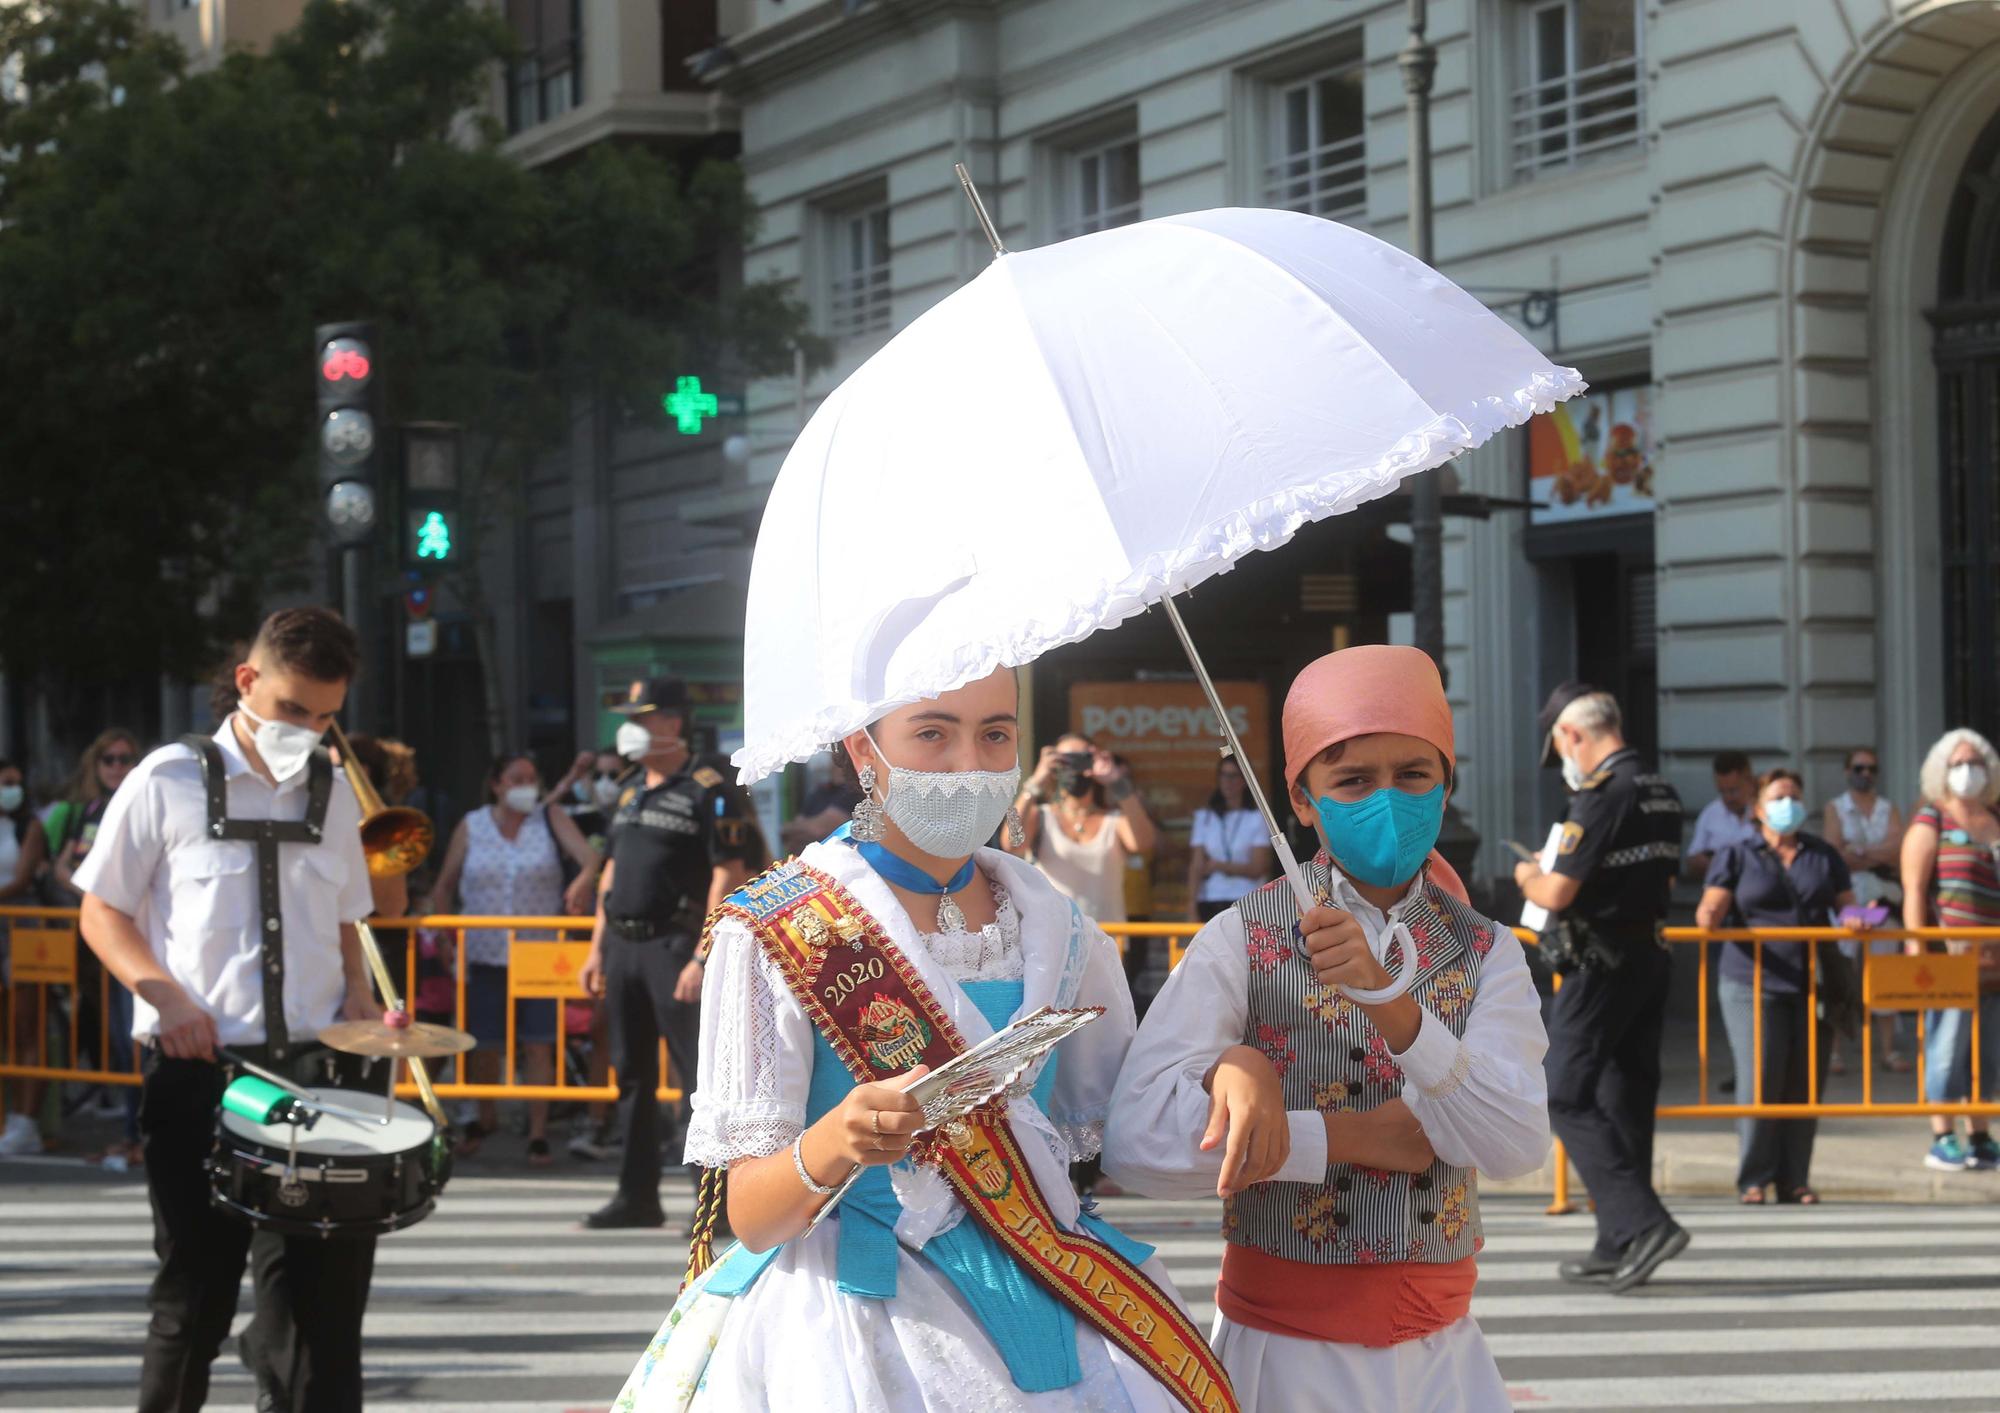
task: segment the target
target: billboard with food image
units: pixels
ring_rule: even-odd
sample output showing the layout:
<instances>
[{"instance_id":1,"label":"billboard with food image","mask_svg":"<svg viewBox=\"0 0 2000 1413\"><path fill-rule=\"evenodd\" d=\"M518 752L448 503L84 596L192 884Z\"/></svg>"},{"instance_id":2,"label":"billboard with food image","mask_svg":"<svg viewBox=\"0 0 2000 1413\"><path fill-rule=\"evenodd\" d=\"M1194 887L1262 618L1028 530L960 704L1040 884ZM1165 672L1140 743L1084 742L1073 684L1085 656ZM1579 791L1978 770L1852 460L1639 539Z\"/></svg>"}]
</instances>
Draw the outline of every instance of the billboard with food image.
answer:
<instances>
[{"instance_id":1,"label":"billboard with food image","mask_svg":"<svg viewBox=\"0 0 2000 1413\"><path fill-rule=\"evenodd\" d=\"M1534 506L1530 517L1533 524L1557 524L1651 511L1655 508L1650 386L1642 384L1588 392L1531 419L1528 425L1529 494Z\"/></svg>"}]
</instances>

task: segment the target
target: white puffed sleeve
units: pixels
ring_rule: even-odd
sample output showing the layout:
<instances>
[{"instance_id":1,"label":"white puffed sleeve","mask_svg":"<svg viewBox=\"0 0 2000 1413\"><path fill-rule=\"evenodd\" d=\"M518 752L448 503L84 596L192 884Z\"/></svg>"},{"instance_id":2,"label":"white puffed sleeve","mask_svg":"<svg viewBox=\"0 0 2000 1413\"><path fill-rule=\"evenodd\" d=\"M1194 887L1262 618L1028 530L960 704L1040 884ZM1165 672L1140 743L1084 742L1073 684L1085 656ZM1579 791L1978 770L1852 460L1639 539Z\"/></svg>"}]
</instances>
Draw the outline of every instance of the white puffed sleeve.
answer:
<instances>
[{"instance_id":1,"label":"white puffed sleeve","mask_svg":"<svg viewBox=\"0 0 2000 1413\"><path fill-rule=\"evenodd\" d=\"M1462 1040L1427 1009L1409 1050L1395 1057L1406 1078L1401 1096L1424 1130L1439 1158L1454 1166L1475 1168L1494 1179L1514 1178L1539 1169L1551 1143L1543 1057L1548 1043L1538 998L1520 942L1507 927L1492 924L1495 942L1482 967Z\"/></svg>"},{"instance_id":2,"label":"white puffed sleeve","mask_svg":"<svg viewBox=\"0 0 2000 1413\"><path fill-rule=\"evenodd\" d=\"M781 976L742 922L726 920L716 924L703 990L697 1088L692 1098L684 1161L702 1167L725 1167L735 1161L772 1154L788 1146L803 1129L813 1061L813 1027Z\"/></svg>"},{"instance_id":3,"label":"white puffed sleeve","mask_svg":"<svg viewBox=\"0 0 2000 1413\"><path fill-rule=\"evenodd\" d=\"M1096 1157L1102 1149L1112 1092L1136 1029L1135 1013L1120 955L1111 939L1087 920L1084 924L1087 954L1075 1004L1081 1007L1102 1006L1105 1014L1061 1043L1047 1114L1069 1149L1073 1162Z\"/></svg>"},{"instance_id":4,"label":"white puffed sleeve","mask_svg":"<svg viewBox=\"0 0 2000 1413\"><path fill-rule=\"evenodd\" d=\"M1222 1145L1205 1152L1199 1147L1209 1119L1210 1099L1202 1080L1223 1052L1246 1041L1249 972L1241 914L1229 908L1205 925L1152 1004L1128 1054L1113 1095L1103 1152L1105 1174L1132 1190L1157 1198L1214 1196L1226 1153ZM1274 1176L1274 1181L1317 1182L1324 1179L1329 1156L1325 1120L1315 1110L1288 1111L1291 1140L1287 1161Z\"/></svg>"}]
</instances>

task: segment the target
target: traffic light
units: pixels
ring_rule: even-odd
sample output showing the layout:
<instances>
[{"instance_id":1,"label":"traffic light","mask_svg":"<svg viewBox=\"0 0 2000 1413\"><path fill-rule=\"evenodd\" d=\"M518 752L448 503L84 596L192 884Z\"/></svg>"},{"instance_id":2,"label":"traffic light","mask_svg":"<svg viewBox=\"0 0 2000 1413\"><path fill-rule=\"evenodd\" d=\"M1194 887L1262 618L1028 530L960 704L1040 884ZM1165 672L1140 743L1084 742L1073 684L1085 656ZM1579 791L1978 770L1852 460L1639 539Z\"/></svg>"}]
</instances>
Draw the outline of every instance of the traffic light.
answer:
<instances>
[{"instance_id":1,"label":"traffic light","mask_svg":"<svg viewBox=\"0 0 2000 1413\"><path fill-rule=\"evenodd\" d=\"M429 422L406 424L403 429L403 479L404 567L421 572L455 565L464 552L460 530L459 474L460 448L459 428L454 424Z\"/></svg>"},{"instance_id":2,"label":"traffic light","mask_svg":"<svg viewBox=\"0 0 2000 1413\"><path fill-rule=\"evenodd\" d=\"M348 322L319 325L315 330L317 403L316 455L325 508L334 541L343 546L363 544L372 536L378 516L379 418L371 335L366 323Z\"/></svg>"}]
</instances>

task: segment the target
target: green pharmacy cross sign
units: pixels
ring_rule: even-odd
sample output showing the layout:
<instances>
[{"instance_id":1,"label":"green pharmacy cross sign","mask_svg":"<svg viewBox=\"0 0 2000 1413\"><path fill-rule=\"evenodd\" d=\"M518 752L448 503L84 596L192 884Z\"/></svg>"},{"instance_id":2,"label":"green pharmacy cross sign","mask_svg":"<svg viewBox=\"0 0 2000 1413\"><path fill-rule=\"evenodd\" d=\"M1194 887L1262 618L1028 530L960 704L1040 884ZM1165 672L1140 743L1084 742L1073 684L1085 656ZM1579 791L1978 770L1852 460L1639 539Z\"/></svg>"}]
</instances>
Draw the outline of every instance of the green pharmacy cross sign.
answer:
<instances>
[{"instance_id":1,"label":"green pharmacy cross sign","mask_svg":"<svg viewBox=\"0 0 2000 1413\"><path fill-rule=\"evenodd\" d=\"M687 436L700 435L706 419L741 417L745 415L745 397L739 393L714 393L705 390L699 376L681 376L676 379L675 391L662 397L661 402L667 414L674 419L678 432Z\"/></svg>"},{"instance_id":2,"label":"green pharmacy cross sign","mask_svg":"<svg viewBox=\"0 0 2000 1413\"><path fill-rule=\"evenodd\" d=\"M703 418L714 418L720 414L721 406L720 400L715 394L703 391L699 376L681 376L676 379L676 390L662 399L664 410L675 419L679 433L686 435L696 435L701 433Z\"/></svg>"}]
</instances>

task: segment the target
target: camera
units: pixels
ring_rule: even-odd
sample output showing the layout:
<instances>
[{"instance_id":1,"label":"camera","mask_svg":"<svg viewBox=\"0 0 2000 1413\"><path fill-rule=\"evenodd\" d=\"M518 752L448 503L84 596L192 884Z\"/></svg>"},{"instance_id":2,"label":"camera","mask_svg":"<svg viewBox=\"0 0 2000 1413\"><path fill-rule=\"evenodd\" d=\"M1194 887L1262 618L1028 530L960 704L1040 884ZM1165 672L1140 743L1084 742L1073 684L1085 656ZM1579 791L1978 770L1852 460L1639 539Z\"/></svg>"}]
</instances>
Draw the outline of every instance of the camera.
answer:
<instances>
[{"instance_id":1,"label":"camera","mask_svg":"<svg viewBox=\"0 0 2000 1413\"><path fill-rule=\"evenodd\" d=\"M1093 752L1086 750L1059 753L1056 758L1059 768L1066 772L1078 775L1088 774L1093 767L1095 758Z\"/></svg>"}]
</instances>

